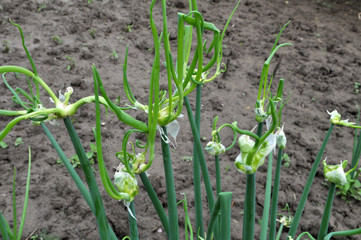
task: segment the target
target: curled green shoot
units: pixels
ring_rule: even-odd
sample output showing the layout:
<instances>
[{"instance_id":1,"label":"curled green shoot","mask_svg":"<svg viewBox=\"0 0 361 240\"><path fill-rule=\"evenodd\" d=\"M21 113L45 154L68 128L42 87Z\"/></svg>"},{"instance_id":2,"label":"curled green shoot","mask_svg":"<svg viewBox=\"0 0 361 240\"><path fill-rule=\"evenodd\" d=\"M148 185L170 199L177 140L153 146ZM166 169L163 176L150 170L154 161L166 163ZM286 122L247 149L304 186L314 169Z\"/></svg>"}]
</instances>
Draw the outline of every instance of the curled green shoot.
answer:
<instances>
[{"instance_id":1,"label":"curled green shoot","mask_svg":"<svg viewBox=\"0 0 361 240\"><path fill-rule=\"evenodd\" d=\"M126 199L128 202L131 198L128 193L120 193L113 184L107 172L103 157L102 148L101 128L100 115L100 103L99 98L98 75L95 66L93 66L94 85L95 93L96 120L95 136L96 140L97 150L97 154L99 169L100 174L103 185L108 194L114 199L119 200ZM131 168L130 170L129 162L125 160L124 163L128 172L128 173L132 173ZM133 178L135 174L131 174ZM127 159L127 156L124 158Z\"/></svg>"},{"instance_id":2,"label":"curled green shoot","mask_svg":"<svg viewBox=\"0 0 361 240\"><path fill-rule=\"evenodd\" d=\"M31 65L34 73L36 77L37 76L38 76L37 70L34 63L33 58L32 60L31 55L28 50L26 46L25 41L24 35L21 26L11 21L11 19L9 19L10 23L18 28L21 36L22 41L22 45L25 51Z\"/></svg>"},{"instance_id":3,"label":"curled green shoot","mask_svg":"<svg viewBox=\"0 0 361 240\"><path fill-rule=\"evenodd\" d=\"M94 64L92 67L93 71L93 75L95 78L97 82L97 86L108 107L115 113L119 120L127 124L128 125L140 130L144 131L148 131L148 127L145 123L138 120L137 120L126 113L117 106L111 101L107 95L101 79L98 71L95 66ZM99 98L101 103L103 103L101 100L103 98Z\"/></svg>"},{"instance_id":4,"label":"curled green shoot","mask_svg":"<svg viewBox=\"0 0 361 240\"><path fill-rule=\"evenodd\" d=\"M133 94L129 85L128 79L127 77L127 73L128 51L129 45L127 45L126 49L125 58L123 66L123 84L126 95L129 101L135 106L136 100Z\"/></svg>"},{"instance_id":5,"label":"curled green shoot","mask_svg":"<svg viewBox=\"0 0 361 240\"><path fill-rule=\"evenodd\" d=\"M229 127L232 131L234 135L233 141L229 147L227 147L225 151L231 150L230 149L234 146L237 141L237 132L234 127L233 125L229 124L224 124L217 129L216 130L216 125L218 120L218 116L217 115L214 119L213 126L212 137L212 141L220 143L221 139L220 138L219 132L225 127Z\"/></svg>"},{"instance_id":6,"label":"curled green shoot","mask_svg":"<svg viewBox=\"0 0 361 240\"><path fill-rule=\"evenodd\" d=\"M267 79L268 77L268 73L271 61L278 49L284 46L291 45L293 45L291 43L287 43L281 44L277 46L278 41L280 36L282 32L289 23L288 21L283 27L280 31L277 37L270 54L263 66L259 87L256 106L256 119L259 122L265 120L262 113L264 112L264 106L267 99L270 95L270 88L272 81L273 75L272 77L270 82L269 83Z\"/></svg>"}]
</instances>

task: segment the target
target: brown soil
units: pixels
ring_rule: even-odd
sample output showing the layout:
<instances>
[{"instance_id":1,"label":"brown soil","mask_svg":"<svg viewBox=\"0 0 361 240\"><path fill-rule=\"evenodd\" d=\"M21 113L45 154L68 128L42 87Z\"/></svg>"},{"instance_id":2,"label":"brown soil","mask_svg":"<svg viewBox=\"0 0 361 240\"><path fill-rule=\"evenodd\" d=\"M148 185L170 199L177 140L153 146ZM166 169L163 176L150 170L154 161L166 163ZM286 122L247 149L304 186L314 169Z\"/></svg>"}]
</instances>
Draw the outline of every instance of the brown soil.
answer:
<instances>
[{"instance_id":1,"label":"brown soil","mask_svg":"<svg viewBox=\"0 0 361 240\"><path fill-rule=\"evenodd\" d=\"M357 113L356 102L360 105L361 93L355 93L355 81L360 83L361 69L361 21L359 13L361 9L361 1L320 0L288 1L282 0L244 0L234 16L225 38L224 61L228 70L216 80L203 87L203 99L201 135L209 140L213 118L218 115L220 124L237 121L240 128L249 129L254 128L254 107L262 65L268 55L279 29L288 21L292 20L279 41L294 44L279 50L274 62L282 61L276 77L285 79L285 93L292 94L283 115L288 142L286 151L291 160L290 166L282 169L279 203L279 210L289 203L292 215L296 208L310 169L329 126L327 110L337 109L343 117L355 122ZM111 98L125 97L122 87L122 66L126 45L129 44L128 77L136 97L140 102L146 102L149 78L153 58L151 33L149 29L149 1L114 0L76 1L0 0L0 42L9 41L10 51L6 53L4 43L1 49L0 65L18 65L31 69L21 45L21 40L17 29L7 22L9 17L23 27L28 48L32 55L41 77L56 91L72 86L75 92L73 100L93 94L91 64L96 64ZM98 239L95 219L64 167L58 167L56 153L40 127L31 126L28 120L17 125L4 140L10 145L0 152L0 211L11 220L12 208L11 198L13 169L15 165L18 173L17 188L18 204L22 205L27 166L27 148L31 145L33 162L28 213L23 236L27 236L36 228L44 230L60 239ZM192 142L190 128L186 118L180 121L181 127L177 149L172 151L173 163L178 201L182 199L181 193L185 193L189 201L189 215L194 219L194 208L192 178L191 174L192 163L181 159L192 154ZM232 239L241 239L242 227L242 217L246 176L237 171L233 164L238 152L236 147L223 156L221 161L223 191L233 191L232 224ZM328 189L320 165L297 232L309 231L313 236L317 235ZM142 185L141 190L135 201L140 239L166 239L164 231L160 233L161 224ZM335 200L330 225L330 231L351 229L361 227L359 202L352 201L348 204L337 196ZM120 150L121 140L125 127L110 114L104 121L103 133L106 162L110 173L118 162L113 153ZM335 128L324 155L331 164L345 159L351 160L353 131L345 128ZM222 29L236 1L199 1L199 8L205 19ZM109 220L120 239L128 233L127 212L123 205L109 197L101 187L106 210ZM92 128L96 123L92 104L80 109L73 119L85 147L93 140ZM166 207L166 193L161 160L158 156L149 172L151 181L161 201ZM171 43L176 45L176 12L187 12L187 1L169 0L168 9ZM257 174L257 224L261 219L263 207L266 168L265 164ZM75 154L64 126L50 128L68 156ZM0 83L0 109L11 109L12 101L4 83ZM214 168L211 156L209 160L209 169L215 187ZM231 143L231 133L226 131L222 135L225 144ZM22 137L25 144L15 148L13 143L17 137ZM65 56L73 57L76 67L68 71L69 60ZM180 229L184 228L183 211L179 205ZM10 121L10 117L1 117L1 129ZM116 61L109 58L115 49L119 57ZM62 44L57 44L51 39L58 35L62 40ZM142 113L131 111L132 115L144 120ZM26 81L15 83L8 74L11 85L22 84ZM156 13L159 21L160 6L158 2ZM259 223L256 227L256 239L259 235ZM95 28L95 39L89 34ZM204 213L207 204L204 197ZM357 236L347 239L361 239Z\"/></svg>"}]
</instances>

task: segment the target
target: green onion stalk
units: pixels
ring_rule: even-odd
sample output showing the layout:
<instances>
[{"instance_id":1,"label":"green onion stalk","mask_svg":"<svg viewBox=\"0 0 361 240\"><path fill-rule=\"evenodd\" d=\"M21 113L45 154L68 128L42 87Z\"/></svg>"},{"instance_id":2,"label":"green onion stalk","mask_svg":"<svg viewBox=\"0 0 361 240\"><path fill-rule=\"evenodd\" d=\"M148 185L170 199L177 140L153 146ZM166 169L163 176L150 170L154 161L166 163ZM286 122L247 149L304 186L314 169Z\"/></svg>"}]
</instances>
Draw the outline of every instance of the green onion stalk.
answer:
<instances>
[{"instance_id":1,"label":"green onion stalk","mask_svg":"<svg viewBox=\"0 0 361 240\"><path fill-rule=\"evenodd\" d=\"M218 195L218 196L214 206L212 210L211 216L208 227L206 240L211 240L213 235L212 234L214 228L218 219L219 214L221 217L221 226L220 231L222 234L222 240L230 240L231 238L231 209L232 193L230 192L223 192Z\"/></svg>"},{"instance_id":2,"label":"green onion stalk","mask_svg":"<svg viewBox=\"0 0 361 240\"><path fill-rule=\"evenodd\" d=\"M255 206L256 200L255 196L256 190L256 175L257 174L253 173L251 174L247 174L246 191L246 193L244 203L244 208L243 229L243 239L248 240L254 239L254 235L255 215ZM262 134L263 124L263 123L259 123L258 126L257 130L257 134L260 138Z\"/></svg>"},{"instance_id":3,"label":"green onion stalk","mask_svg":"<svg viewBox=\"0 0 361 240\"><path fill-rule=\"evenodd\" d=\"M323 240L324 238L327 234L328 230L329 220L331 213L334 197L335 193L336 185L335 183L331 183L329 187L329 191L324 210L318 236L317 240Z\"/></svg>"},{"instance_id":4,"label":"green onion stalk","mask_svg":"<svg viewBox=\"0 0 361 240\"><path fill-rule=\"evenodd\" d=\"M324 152L330 136L332 132L334 125L332 123L327 133L320 149L317 155L306 182L305 186L298 205L295 215L288 233L289 236L293 238L296 232L304 207L306 201L314 179L316 174L317 169L320 163L322 156Z\"/></svg>"},{"instance_id":5,"label":"green onion stalk","mask_svg":"<svg viewBox=\"0 0 361 240\"><path fill-rule=\"evenodd\" d=\"M270 205L272 182L272 173L273 153L274 152L270 153L268 157L267 176L265 192L264 208L263 209L262 222L261 227L260 240L266 240L267 238L268 229L269 217Z\"/></svg>"},{"instance_id":6,"label":"green onion stalk","mask_svg":"<svg viewBox=\"0 0 361 240\"><path fill-rule=\"evenodd\" d=\"M336 186L342 186L348 184L347 176L353 173L357 167L359 158L360 158L360 153L358 148L361 147L356 142L357 138L355 138L355 142L353 151L351 169L345 173L344 170L346 168L348 161L346 160L336 165L327 165L326 158L323 162L324 168L324 173L326 180L330 182L329 191L327 199L324 210L320 228L317 240L324 239L328 232L328 227L335 193ZM355 162L354 159L358 159ZM331 119L332 122L332 116ZM356 132L357 134L357 129Z\"/></svg>"},{"instance_id":7,"label":"green onion stalk","mask_svg":"<svg viewBox=\"0 0 361 240\"><path fill-rule=\"evenodd\" d=\"M193 172L194 194L195 203L196 221L196 227L198 236L204 238L203 212L202 208L201 183L200 166L199 161L199 157L197 154L198 150L194 141L193 146ZM200 121L201 99L201 85L197 85L196 98L195 118L197 130L197 131L200 136Z\"/></svg>"},{"instance_id":8,"label":"green onion stalk","mask_svg":"<svg viewBox=\"0 0 361 240\"><path fill-rule=\"evenodd\" d=\"M357 228L357 229L342 231L334 232L330 233L325 236L324 240L328 240L332 238L330 237L337 236L349 236L359 234L361 234L361 228Z\"/></svg>"},{"instance_id":9,"label":"green onion stalk","mask_svg":"<svg viewBox=\"0 0 361 240\"><path fill-rule=\"evenodd\" d=\"M272 201L271 213L270 220L269 240L274 240L276 236L276 224L277 214L278 194L279 190L280 178L281 165L282 161L283 149L279 149L278 152L276 167L274 182L273 186Z\"/></svg>"},{"instance_id":10,"label":"green onion stalk","mask_svg":"<svg viewBox=\"0 0 361 240\"><path fill-rule=\"evenodd\" d=\"M78 188L85 200L95 216L96 216L96 211L90 194L88 190L70 162L61 148L49 130L44 123L40 123L45 133L56 151L62 162L67 169L71 176L74 182ZM107 236L111 236L111 239L116 239L116 237L114 233L109 224L108 225L108 231L109 235Z\"/></svg>"},{"instance_id":11,"label":"green onion stalk","mask_svg":"<svg viewBox=\"0 0 361 240\"><path fill-rule=\"evenodd\" d=\"M163 160L165 175L168 208L169 226L169 239L171 240L175 240L179 239L178 220L177 205L175 189L174 183L174 179L172 167L171 157L169 148L169 144L162 139L162 150ZM167 131L165 127L163 127L164 135L167 136Z\"/></svg>"},{"instance_id":12,"label":"green onion stalk","mask_svg":"<svg viewBox=\"0 0 361 240\"><path fill-rule=\"evenodd\" d=\"M193 143L193 172L194 194L195 203L196 223L196 227L197 237L205 238L204 232L203 215L201 188L201 179L200 170L199 157L197 154L198 150L196 145L197 144ZM194 116L198 134L200 134L200 129L201 107L201 90L202 84L197 84L196 91L196 97L195 112ZM196 16L195 17L196 22L198 22L197 27L197 40L199 37L200 21L198 14L192 14ZM194 11L198 11L196 1L192 1L189 7L190 13L194 8ZM191 32L188 32L188 37L186 34L185 40L188 40L185 47L190 49ZM183 40L182 31L179 31L179 43L182 44ZM202 54L199 54L198 50L203 51L201 45L198 45L197 51L197 55L202 56ZM183 70L184 66L179 66L178 72L182 73L181 76L183 76ZM181 52L181 48L179 48L178 54L183 55ZM200 66L201 62L198 63ZM184 20L182 18L181 22ZM201 59L201 57L198 58ZM200 73L202 72L198 71Z\"/></svg>"},{"instance_id":13,"label":"green onion stalk","mask_svg":"<svg viewBox=\"0 0 361 240\"><path fill-rule=\"evenodd\" d=\"M275 228L276 224L278 196L279 180L280 176L280 172L283 150L285 147L287 140L282 127L276 133L276 144L279 149L278 157L277 160L276 169L272 199L271 221L270 228L269 239L274 239ZM263 240L267 239L270 208L272 180L272 171L273 151L269 154L268 161L267 176L265 196L263 213L261 229L260 239ZM284 80L280 79L277 91L276 100L281 102L281 105L277 115L278 119L278 123L277 126L280 127L282 111L283 106L287 103L283 103L283 90ZM273 77L276 75L274 70Z\"/></svg>"},{"instance_id":14,"label":"green onion stalk","mask_svg":"<svg viewBox=\"0 0 361 240\"><path fill-rule=\"evenodd\" d=\"M71 139L80 161L89 189L93 204L94 202L95 213L97 221L100 239L110 239L108 228L108 222L106 217L104 208L98 187L93 173L89 162L85 152L81 144L78 136L75 131L74 127L71 122L70 118L65 118L64 121Z\"/></svg>"},{"instance_id":15,"label":"green onion stalk","mask_svg":"<svg viewBox=\"0 0 361 240\"><path fill-rule=\"evenodd\" d=\"M217 120L218 122L218 117L217 115L214 119L213 124L212 139L211 141L207 143L206 147L204 148L209 154L214 156L215 160L215 164L216 184L216 189L217 197L218 197L222 190L221 183L220 160L220 155L231 149L237 141L237 135L235 130L234 130L232 125L228 124L224 124L216 130ZM234 137L232 144L227 148L221 143L221 141L219 133L224 127L228 127L233 131ZM216 238L214 239L222 239L223 236L224 238L223 232L222 232L217 229L221 229L221 220L222 216L220 215L219 214L217 222L215 225L215 236L218 232L218 235L214 237Z\"/></svg>"},{"instance_id":16,"label":"green onion stalk","mask_svg":"<svg viewBox=\"0 0 361 240\"><path fill-rule=\"evenodd\" d=\"M208 206L209 212L212 212L213 206L215 201L211 183L208 170L206 163L205 158L198 131L193 115L191 107L187 96L184 100L185 103L192 131L194 144L196 145L197 155L199 159L206 191L208 202ZM196 174L198 173L193 173Z\"/></svg>"},{"instance_id":17,"label":"green onion stalk","mask_svg":"<svg viewBox=\"0 0 361 240\"><path fill-rule=\"evenodd\" d=\"M153 204L160 219L164 229L168 236L169 239L169 221L165 211L160 201L147 176L145 172L140 173L140 177L147 192Z\"/></svg>"},{"instance_id":18,"label":"green onion stalk","mask_svg":"<svg viewBox=\"0 0 361 240\"><path fill-rule=\"evenodd\" d=\"M263 66L257 99L255 109L255 119L258 123L257 134L248 131L242 130L237 127L237 122L234 122L232 125L236 132L242 134L239 140L239 144L241 151L236 160L236 167L247 175L247 179L246 192L244 206L243 235L243 239L254 239L255 211L255 192L256 188L255 183L257 169L263 164L267 155L272 152L276 144L276 135L273 133L280 121L281 111L285 103L276 112L276 106L280 100L282 103L283 79L280 83L276 97L273 97L270 91L273 75L270 81L268 81L268 73L270 64L273 57L279 48L292 44L286 43L277 45L279 39L282 32L288 23L280 31L273 46L270 54ZM262 135L263 123L270 118L272 119L272 123L264 134ZM264 239L266 234L266 230L263 230L262 238ZM268 214L266 211L264 214L268 222ZM266 197L265 201L269 206L269 201ZM268 107L266 107L266 102L268 99ZM255 141L251 140L250 137L254 138ZM265 227L268 225L262 225Z\"/></svg>"}]
</instances>

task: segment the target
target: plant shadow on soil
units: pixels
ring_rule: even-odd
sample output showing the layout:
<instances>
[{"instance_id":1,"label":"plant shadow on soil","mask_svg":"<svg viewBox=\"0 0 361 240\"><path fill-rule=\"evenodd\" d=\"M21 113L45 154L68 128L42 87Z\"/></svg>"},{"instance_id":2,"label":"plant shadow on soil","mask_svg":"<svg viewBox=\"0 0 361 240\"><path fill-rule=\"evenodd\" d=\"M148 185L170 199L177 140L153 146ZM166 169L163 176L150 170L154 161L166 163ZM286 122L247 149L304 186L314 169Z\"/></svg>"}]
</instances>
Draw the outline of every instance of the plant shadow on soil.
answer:
<instances>
[{"instance_id":1,"label":"plant shadow on soil","mask_svg":"<svg viewBox=\"0 0 361 240\"><path fill-rule=\"evenodd\" d=\"M337 109L343 117L355 122L357 113L356 102L361 106L361 93L355 92L355 82L361 82L361 46L360 41L361 21L358 17L361 7L361 1L307 0L303 1L253 0L244 0L235 14L225 37L224 61L228 70L216 80L203 87L203 99L201 135L209 140L213 118L218 114L220 123L238 121L240 128L251 130L255 125L253 108L262 66L281 27L291 19L280 40L282 44L290 41L294 46L282 48L276 55L274 63L282 59L276 78L285 78L285 93L292 94L283 115L288 142L286 152L291 159L290 166L282 169L279 203L279 210L289 203L292 215L294 213L310 169L329 125L327 110ZM147 100L147 90L153 57L151 35L149 28L149 2L133 1L96 0L91 3L87 1L38 1L2 0L0 13L1 65L17 65L29 68L17 29L7 22L9 17L23 27L27 45L42 78L56 91L71 85L74 89L73 99L93 95L91 64L96 64L111 98L124 97L122 86L122 64L126 45L129 44L128 77L136 98L143 102ZM18 124L5 139L9 147L0 151L0 210L9 220L12 215L11 196L13 165L18 169L17 192L19 207L23 200L27 167L27 146L31 145L33 162L28 213L23 236L29 235L36 228L43 229L60 239L98 239L95 219L65 169L56 164L57 156L40 127L31 126L29 120ZM177 140L178 145L172 154L178 201L183 198L181 192L187 195L190 217L194 221L194 208L192 178L189 174L193 164L183 157L192 155L191 132L186 118L180 121L182 127ZM223 191L233 191L232 222L232 239L241 239L243 206L246 176L236 171L233 163L239 151L234 148L221 158ZM328 190L320 167L317 172L300 225L299 231L309 231L313 236L317 235ZM140 185L140 193L135 200L140 239L167 239L144 188ZM358 202L352 201L348 204L336 196L329 231L352 229L360 226L361 209ZM104 151L109 172L119 164L113 154L121 148L120 137L126 128L110 113L103 121ZM338 127L334 132L324 155L332 163L336 164L345 159L351 160L353 131ZM199 1L199 8L205 19L222 29L236 1ZM128 234L127 212L123 204L110 198L101 187L104 203L108 218L118 236L122 237ZM94 141L92 129L95 125L94 106L88 105L80 109L73 119L84 146ZM161 159L157 158L149 172L151 181L161 201L166 207L166 194ZM187 6L180 0L170 0L168 4L171 45L176 45L176 12L187 12ZM266 164L257 171L257 193L256 220L260 221L262 216L266 170ZM74 154L69 138L64 133L66 127L61 126L50 128L69 158ZM12 105L5 83L0 83L0 109L10 109ZM179 205L181 238L184 238L184 214ZM210 173L215 187L214 166L211 157L207 156ZM230 144L231 132L226 132L221 136L225 145ZM15 148L13 143L17 137L22 137L25 143ZM25 83L24 79L9 78L12 85ZM2 129L11 118L0 117ZM134 111L132 115L143 120L144 115ZM259 227L256 223L256 238L259 238ZM159 24L159 9L155 13ZM361 239L358 235L346 239ZM156 145L157 151L160 157L160 146ZM204 214L207 203L204 197Z\"/></svg>"}]
</instances>

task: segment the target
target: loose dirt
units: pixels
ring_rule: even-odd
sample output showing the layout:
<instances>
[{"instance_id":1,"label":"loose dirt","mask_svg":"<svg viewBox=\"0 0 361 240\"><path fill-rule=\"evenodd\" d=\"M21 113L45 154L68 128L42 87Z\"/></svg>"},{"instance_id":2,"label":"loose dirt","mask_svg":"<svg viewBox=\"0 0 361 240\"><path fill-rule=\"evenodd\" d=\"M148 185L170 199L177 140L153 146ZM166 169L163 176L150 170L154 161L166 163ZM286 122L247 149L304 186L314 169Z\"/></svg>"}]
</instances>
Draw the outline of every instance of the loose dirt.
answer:
<instances>
[{"instance_id":1,"label":"loose dirt","mask_svg":"<svg viewBox=\"0 0 361 240\"><path fill-rule=\"evenodd\" d=\"M262 66L270 51L279 31L286 22L292 20L281 36L280 43L291 42L293 46L284 47L276 54L271 70L281 61L275 80L285 79L285 91L290 97L283 114L282 120L288 140L286 152L291 159L290 166L282 169L279 203L279 212L288 215L286 211L281 210L287 203L294 214L307 177L330 123L326 110L337 109L344 117L356 122L357 112L356 103L361 104L361 93L357 93L355 82L361 84L361 18L361 1L321 0L288 1L270 0L243 0L224 37L224 61L228 69L216 80L203 87L201 136L209 140L213 118L219 116L219 124L237 121L240 128L251 130L255 125L254 108ZM0 65L18 65L31 69L22 47L18 30L7 21L9 17L23 27L27 45L41 76L55 92L71 85L74 89L72 101L93 94L91 63L96 64L110 97L115 100L119 96L125 101L125 96L122 85L122 67L126 46L129 45L128 68L128 77L136 98L146 104L151 67L153 60L152 38L149 26L149 1L133 1L95 0L91 3L84 1L0 0ZM23 200L27 167L27 148L31 145L33 162L28 213L24 231L24 238L37 228L61 239L98 239L95 217L87 206L65 168L56 163L57 155L41 128L24 121L17 125L5 139L9 147L0 151L0 210L9 221L12 217L12 205L11 201L13 168L17 169L17 194L19 207ZM187 157L192 155L192 141L190 128L186 118L180 121L181 129L177 141L177 149L172 150L173 165L176 183L177 199L181 200L184 192L188 199L190 217L194 221L193 182L191 172L192 164ZM243 210L246 176L235 169L234 162L239 152L236 147L222 157L221 162L223 191L233 191L232 220L232 239L241 239ZM316 237L328 190L320 165L297 233L307 231ZM140 183L140 193L135 199L140 239L167 239L144 187ZM106 124L103 128L104 151L108 171L112 172L119 161L113 155L120 150L122 136L126 128L110 113L101 120ZM329 230L336 231L361 227L359 217L361 213L360 203L352 200L349 204L336 195ZM328 163L336 164L345 159L351 160L353 137L353 130L336 127L324 155L328 157ZM127 211L122 203L114 200L100 187L109 221L120 239L128 234ZM222 30L236 1L199 1L199 9L206 21L212 22ZM94 141L92 129L95 125L94 105L90 104L80 109L73 119L77 131L85 147L89 150L89 143ZM159 145L156 145L157 157L149 172L151 181L162 203L166 208L166 192ZM167 3L169 20L171 45L176 45L177 12L187 13L187 1L171 0ZM257 171L256 237L258 239L262 215L267 164ZM52 132L69 157L75 153L63 125L51 127ZM0 109L11 109L13 104L5 84L0 82ZM212 182L215 187L215 178L213 158L207 155ZM12 86L23 86L26 81L7 75ZM224 131L222 135L223 143L227 146L232 140L231 132ZM180 205L180 230L184 233L184 214ZM131 110L129 114L145 121L144 114ZM22 137L25 144L15 147L13 143L17 137ZM157 23L161 23L159 1L155 11ZM11 117L0 117L0 125L3 129ZM207 201L204 196L204 213L208 214ZM44 103L51 107L50 101L43 97ZM71 63L70 57L76 65L67 70ZM111 57L115 50L119 58ZM349 239L361 239L358 235ZM190 98L193 103L193 93ZM5 45L10 47L8 52Z\"/></svg>"}]
</instances>

